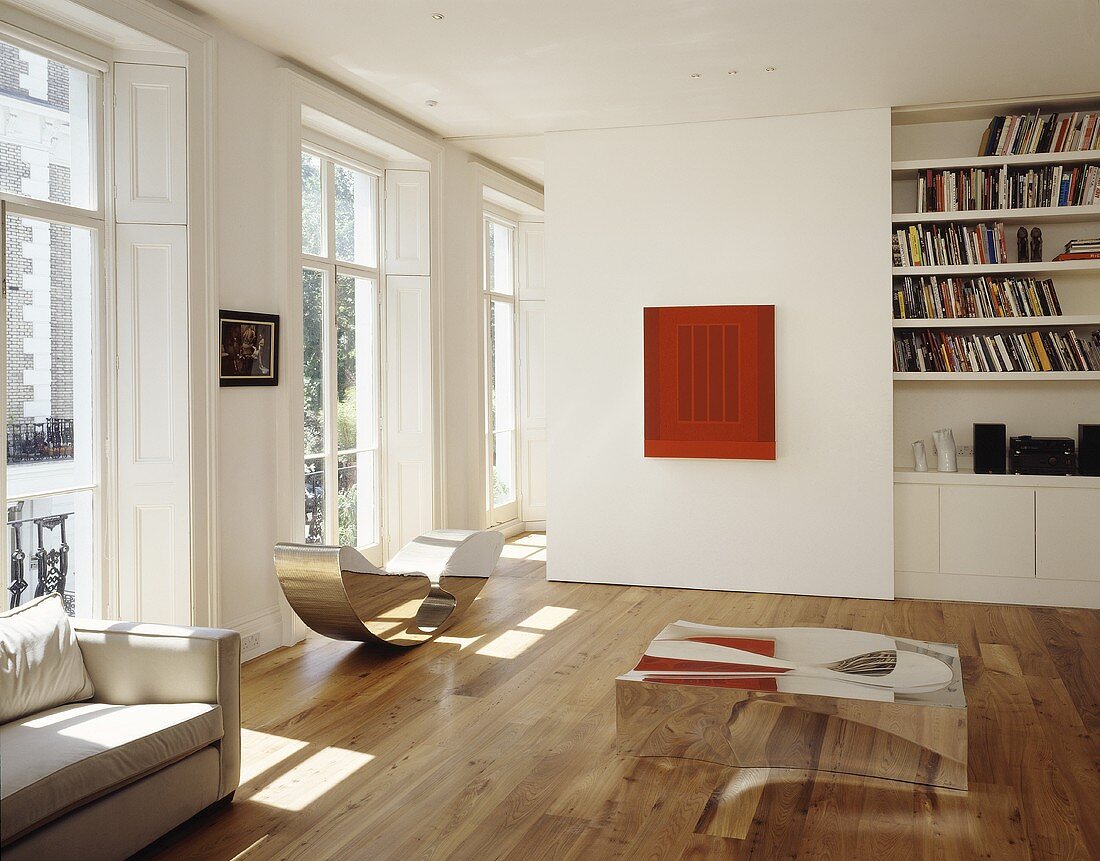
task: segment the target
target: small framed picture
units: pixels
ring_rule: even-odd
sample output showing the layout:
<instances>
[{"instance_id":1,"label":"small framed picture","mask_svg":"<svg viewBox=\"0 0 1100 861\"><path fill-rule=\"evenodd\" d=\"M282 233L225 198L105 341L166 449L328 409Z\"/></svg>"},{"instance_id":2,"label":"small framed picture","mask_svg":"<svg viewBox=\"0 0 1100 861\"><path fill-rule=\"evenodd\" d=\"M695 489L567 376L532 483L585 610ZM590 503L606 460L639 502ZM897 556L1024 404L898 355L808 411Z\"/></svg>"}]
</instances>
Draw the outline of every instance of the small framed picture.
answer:
<instances>
[{"instance_id":1,"label":"small framed picture","mask_svg":"<svg viewBox=\"0 0 1100 861\"><path fill-rule=\"evenodd\" d=\"M222 310L219 315L220 349L220 386L278 386L279 320L278 315Z\"/></svg>"}]
</instances>

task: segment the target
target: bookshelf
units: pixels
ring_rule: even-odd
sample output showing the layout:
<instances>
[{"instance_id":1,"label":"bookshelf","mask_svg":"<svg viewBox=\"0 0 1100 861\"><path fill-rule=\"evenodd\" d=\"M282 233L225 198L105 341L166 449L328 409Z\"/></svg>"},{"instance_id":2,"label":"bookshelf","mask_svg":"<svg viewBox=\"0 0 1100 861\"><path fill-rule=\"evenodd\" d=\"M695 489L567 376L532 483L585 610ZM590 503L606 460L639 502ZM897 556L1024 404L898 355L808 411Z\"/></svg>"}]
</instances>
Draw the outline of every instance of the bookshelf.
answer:
<instances>
[{"instance_id":1,"label":"bookshelf","mask_svg":"<svg viewBox=\"0 0 1100 861\"><path fill-rule=\"evenodd\" d=\"M896 595L923 598L1100 606L1100 579L1076 552L1061 552L1100 523L1100 477L983 475L973 473L973 423L1005 423L1008 435L1077 437L1077 423L1100 423L1100 367L1092 371L893 371ZM928 185L927 171L997 170L1001 184L1031 170L1063 167L1062 174L1100 164L1100 150L984 156L975 155L993 116L1045 112L1100 111L1100 93L1056 99L975 103L895 109L892 117L891 232L911 226L933 228L1004 225L1006 255L981 255L1006 262L891 267L892 293L939 278L974 286L981 281L1053 281L1061 312L1029 316L956 316L891 318L891 339L913 337L927 331L957 338L994 338L1030 332L1088 335L1100 330L1100 259L1052 260L1070 240L1100 237L1100 204L996 208L925 213L917 198L920 177ZM952 427L959 452L959 473L937 473L932 431ZM1043 256L1039 262L1018 259L1015 236L1020 226L1043 231ZM1024 547L1013 571L981 570L985 560L996 559L998 546ZM913 468L912 441L924 440L931 470L918 474ZM906 295L904 314L920 313L928 301ZM980 195L961 195L967 200L989 200ZM928 313L949 313L942 307Z\"/></svg>"}]
</instances>

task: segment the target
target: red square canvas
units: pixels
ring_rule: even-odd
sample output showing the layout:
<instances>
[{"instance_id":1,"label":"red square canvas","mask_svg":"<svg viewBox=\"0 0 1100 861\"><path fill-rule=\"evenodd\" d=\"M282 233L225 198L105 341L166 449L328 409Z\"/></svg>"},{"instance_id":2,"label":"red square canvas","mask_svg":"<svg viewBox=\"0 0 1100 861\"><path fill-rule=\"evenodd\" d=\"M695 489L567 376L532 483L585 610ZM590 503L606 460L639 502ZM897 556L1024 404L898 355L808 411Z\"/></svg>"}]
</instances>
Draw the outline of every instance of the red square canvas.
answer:
<instances>
[{"instance_id":1,"label":"red square canvas","mask_svg":"<svg viewBox=\"0 0 1100 861\"><path fill-rule=\"evenodd\" d=\"M741 305L731 306L658 307L644 308L645 400L645 457L653 457L775 460L776 455L775 434L774 305Z\"/></svg>"}]
</instances>

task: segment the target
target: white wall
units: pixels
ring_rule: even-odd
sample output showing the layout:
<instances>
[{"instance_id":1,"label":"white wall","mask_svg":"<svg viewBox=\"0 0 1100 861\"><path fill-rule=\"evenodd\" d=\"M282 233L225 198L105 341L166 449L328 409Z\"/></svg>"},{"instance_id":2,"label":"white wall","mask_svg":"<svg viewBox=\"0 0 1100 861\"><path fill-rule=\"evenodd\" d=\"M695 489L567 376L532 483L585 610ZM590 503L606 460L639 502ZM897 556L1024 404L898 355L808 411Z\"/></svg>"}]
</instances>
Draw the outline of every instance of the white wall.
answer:
<instances>
[{"instance_id":1,"label":"white wall","mask_svg":"<svg viewBox=\"0 0 1100 861\"><path fill-rule=\"evenodd\" d=\"M284 231L286 214L275 204L274 191L284 166L276 149L285 120L277 108L283 104L275 70L281 65L276 58L203 18L199 25L215 35L217 43L215 199L216 213L216 288L220 308L282 314L293 313L282 306L285 259L277 240ZM217 444L218 532L221 624L261 635L260 649L278 646L279 588L272 569L272 547L283 536L277 535L277 467L276 426L287 419L277 410L277 389L263 387L218 389ZM300 358L282 351L280 376L300 372Z\"/></svg>"},{"instance_id":2,"label":"white wall","mask_svg":"<svg viewBox=\"0 0 1100 861\"><path fill-rule=\"evenodd\" d=\"M735 590L888 598L893 594L892 509L892 388L889 326L890 115L886 109L643 128L557 133L547 140L547 190L549 357L549 575L552 579ZM774 462L643 458L642 308L647 305L776 304L776 414L778 459Z\"/></svg>"}]
</instances>

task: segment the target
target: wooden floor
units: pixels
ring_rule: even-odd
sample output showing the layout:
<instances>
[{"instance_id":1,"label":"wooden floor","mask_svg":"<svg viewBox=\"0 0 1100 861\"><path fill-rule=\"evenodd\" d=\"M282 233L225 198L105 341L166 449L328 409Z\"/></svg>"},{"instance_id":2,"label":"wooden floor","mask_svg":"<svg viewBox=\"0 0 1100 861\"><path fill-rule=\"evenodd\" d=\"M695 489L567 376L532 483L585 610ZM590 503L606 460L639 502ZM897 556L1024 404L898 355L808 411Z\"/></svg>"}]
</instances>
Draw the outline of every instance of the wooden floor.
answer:
<instances>
[{"instance_id":1,"label":"wooden floor","mask_svg":"<svg viewBox=\"0 0 1100 861\"><path fill-rule=\"evenodd\" d=\"M244 775L234 803L198 817L157 844L145 857L195 859L680 859L1060 859L1100 858L1100 612L901 600L889 602L546 583L541 536L526 536L506 547L507 556L471 611L442 641L397 654L319 638L263 656L243 667ZM696 761L628 758L615 754L613 677L631 667L649 640L668 622L680 618L716 624L841 626L961 645L969 707L969 794L823 773L731 768Z\"/></svg>"}]
</instances>

